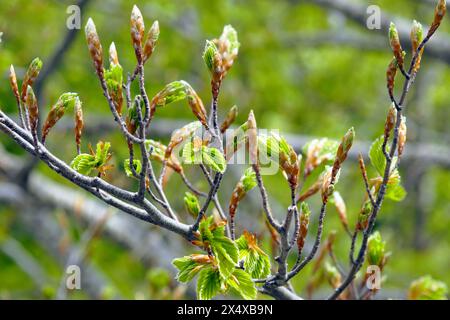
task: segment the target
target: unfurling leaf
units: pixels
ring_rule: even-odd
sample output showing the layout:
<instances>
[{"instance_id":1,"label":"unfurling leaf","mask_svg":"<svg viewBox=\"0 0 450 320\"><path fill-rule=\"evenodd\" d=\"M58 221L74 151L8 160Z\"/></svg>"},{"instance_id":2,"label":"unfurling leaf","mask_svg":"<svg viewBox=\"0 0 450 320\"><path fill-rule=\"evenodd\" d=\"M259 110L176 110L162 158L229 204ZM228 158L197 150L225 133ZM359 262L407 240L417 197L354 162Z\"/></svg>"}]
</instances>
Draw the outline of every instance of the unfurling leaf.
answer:
<instances>
[{"instance_id":1,"label":"unfurling leaf","mask_svg":"<svg viewBox=\"0 0 450 320\"><path fill-rule=\"evenodd\" d=\"M243 265L246 273L248 273L252 278L257 279L261 279L267 277L270 273L270 260L267 254L258 246L257 241L255 236L247 231L244 231L242 236L238 239L236 241L239 251L239 260L243 261Z\"/></svg>"},{"instance_id":2,"label":"unfurling leaf","mask_svg":"<svg viewBox=\"0 0 450 320\"><path fill-rule=\"evenodd\" d=\"M334 171L334 167L332 167L326 166L321 178L321 192L322 202L325 203L328 201L328 197L334 192L334 187L336 183L337 183L339 178L340 170Z\"/></svg>"},{"instance_id":3,"label":"unfurling leaf","mask_svg":"<svg viewBox=\"0 0 450 320\"><path fill-rule=\"evenodd\" d=\"M73 159L70 165L74 170L84 175L89 175L95 168L103 176L109 168L113 167L108 165L107 164L112 155L109 152L110 147L110 143L101 141L97 143L95 154L92 149L90 154L84 154L86 153L79 154Z\"/></svg>"},{"instance_id":4,"label":"unfurling leaf","mask_svg":"<svg viewBox=\"0 0 450 320\"><path fill-rule=\"evenodd\" d=\"M246 300L254 300L257 295L257 290L250 274L243 270L239 269L236 269L227 281L227 284L234 289Z\"/></svg>"},{"instance_id":5,"label":"unfurling leaf","mask_svg":"<svg viewBox=\"0 0 450 320\"><path fill-rule=\"evenodd\" d=\"M42 62L39 58L35 58L30 64L25 75L22 83L21 92L21 98L22 102L25 102L25 98L27 94L28 88L28 86L32 86L39 74L42 68L43 63Z\"/></svg>"},{"instance_id":6,"label":"unfurling leaf","mask_svg":"<svg viewBox=\"0 0 450 320\"><path fill-rule=\"evenodd\" d=\"M184 202L186 209L190 215L194 218L196 218L198 215L200 211L200 205L198 200L196 196L193 194L189 192L186 192L184 198Z\"/></svg>"},{"instance_id":7,"label":"unfurling leaf","mask_svg":"<svg viewBox=\"0 0 450 320\"><path fill-rule=\"evenodd\" d=\"M159 37L160 32L159 25L158 21L154 21L154 22L149 30L143 51L143 62L145 63L151 56L156 46L157 41Z\"/></svg>"},{"instance_id":8,"label":"unfurling leaf","mask_svg":"<svg viewBox=\"0 0 450 320\"><path fill-rule=\"evenodd\" d=\"M96 160L94 155L88 154L78 154L72 161L70 165L75 171L84 175L89 175L96 166Z\"/></svg>"},{"instance_id":9,"label":"unfurling leaf","mask_svg":"<svg viewBox=\"0 0 450 320\"><path fill-rule=\"evenodd\" d=\"M114 43L112 43L110 49L110 68L105 71L105 79L107 86L108 92L114 104L116 111L122 116L123 96L122 92L123 76L123 70L121 66L118 61L117 54Z\"/></svg>"},{"instance_id":10,"label":"unfurling leaf","mask_svg":"<svg viewBox=\"0 0 450 320\"><path fill-rule=\"evenodd\" d=\"M159 162L162 163L165 161L167 162L167 166L174 170L175 172L179 173L183 172L183 169L181 165L177 159L173 155L168 158L164 158L167 154L167 147L163 144L157 141L156 141L149 139L147 140L146 141L146 146L151 156L151 159Z\"/></svg>"},{"instance_id":11,"label":"unfurling leaf","mask_svg":"<svg viewBox=\"0 0 450 320\"><path fill-rule=\"evenodd\" d=\"M339 145L339 142L325 138L321 139L315 139L305 145L303 152L305 156L305 169L306 175L309 175L314 169L318 167L322 164L326 164L333 160Z\"/></svg>"},{"instance_id":12,"label":"unfurling leaf","mask_svg":"<svg viewBox=\"0 0 450 320\"><path fill-rule=\"evenodd\" d=\"M68 109L74 108L76 100L78 99L78 93L63 93L59 98L56 103L52 106L42 128L42 141L44 142L49 132L53 127L63 116Z\"/></svg>"},{"instance_id":13,"label":"unfurling leaf","mask_svg":"<svg viewBox=\"0 0 450 320\"><path fill-rule=\"evenodd\" d=\"M214 75L221 72L221 65L222 61L218 50L216 46L213 41L206 40L206 42L203 54L203 59L209 71Z\"/></svg>"},{"instance_id":14,"label":"unfurling leaf","mask_svg":"<svg viewBox=\"0 0 450 320\"><path fill-rule=\"evenodd\" d=\"M215 40L218 49L222 59L222 64L224 69L225 77L226 72L230 69L234 62L237 57L240 45L238 40L238 36L236 30L230 25L225 25L222 33L219 39Z\"/></svg>"},{"instance_id":15,"label":"unfurling leaf","mask_svg":"<svg viewBox=\"0 0 450 320\"><path fill-rule=\"evenodd\" d=\"M377 231L370 235L368 241L367 258L370 265L376 265L380 267L381 269L384 265L385 261L385 247L386 243L382 239L380 233Z\"/></svg>"},{"instance_id":16,"label":"unfurling leaf","mask_svg":"<svg viewBox=\"0 0 450 320\"><path fill-rule=\"evenodd\" d=\"M306 202L302 202L301 205L300 226L299 233L297 237L297 246L299 255L301 255L305 242L308 231L310 212L309 206Z\"/></svg>"},{"instance_id":17,"label":"unfurling leaf","mask_svg":"<svg viewBox=\"0 0 450 320\"><path fill-rule=\"evenodd\" d=\"M413 300L447 300L447 294L448 292L447 285L443 282L434 279L428 275L420 278L412 282L408 294L408 299Z\"/></svg>"},{"instance_id":18,"label":"unfurling leaf","mask_svg":"<svg viewBox=\"0 0 450 320\"><path fill-rule=\"evenodd\" d=\"M412 55L414 56L417 52L417 56L415 64L413 68L414 73L418 72L419 68L420 68L421 60L424 49L422 46L422 48L418 53L417 51L418 49L423 40L423 29L421 24L415 20L414 19L410 34L412 50Z\"/></svg>"},{"instance_id":19,"label":"unfurling leaf","mask_svg":"<svg viewBox=\"0 0 450 320\"><path fill-rule=\"evenodd\" d=\"M127 130L132 134L134 134L139 126L139 113L140 111L142 115L142 99L140 95L137 95L134 100L133 104L128 110L125 122L127 127Z\"/></svg>"},{"instance_id":20,"label":"unfurling leaf","mask_svg":"<svg viewBox=\"0 0 450 320\"><path fill-rule=\"evenodd\" d=\"M404 67L403 66L404 60L403 51L401 46L399 37L397 29L394 23L391 22L390 26L389 33L390 44L393 51L395 57L400 68Z\"/></svg>"},{"instance_id":21,"label":"unfurling leaf","mask_svg":"<svg viewBox=\"0 0 450 320\"><path fill-rule=\"evenodd\" d=\"M179 258L173 260L172 263L179 271L176 277L178 281L183 283L188 282L193 279L198 272L207 267L214 262L213 258L207 255L199 254L192 254L192 255Z\"/></svg>"},{"instance_id":22,"label":"unfurling leaf","mask_svg":"<svg viewBox=\"0 0 450 320\"><path fill-rule=\"evenodd\" d=\"M93 61L96 72L99 78L103 78L104 71L103 64L103 53L102 48L99 37L97 33L95 25L92 19L89 18L86 25L85 29L85 33L90 54Z\"/></svg>"},{"instance_id":23,"label":"unfurling leaf","mask_svg":"<svg viewBox=\"0 0 450 320\"><path fill-rule=\"evenodd\" d=\"M370 148L369 153L369 157L372 165L381 176L382 174L383 176L386 165L386 159L384 155L382 150L383 140L383 136L381 136L373 142Z\"/></svg>"},{"instance_id":24,"label":"unfurling leaf","mask_svg":"<svg viewBox=\"0 0 450 320\"><path fill-rule=\"evenodd\" d=\"M128 178L129 177L134 177L133 172L130 166L130 159L125 159L123 163L125 172ZM140 160L136 159L133 159L133 167L136 173L136 174L140 174L142 169L142 165Z\"/></svg>"},{"instance_id":25,"label":"unfurling leaf","mask_svg":"<svg viewBox=\"0 0 450 320\"><path fill-rule=\"evenodd\" d=\"M237 245L229 238L225 236L225 229L226 221L217 222L213 222L214 217L211 216L202 220L199 227L200 236L198 242L206 249L210 248L217 262L218 268L221 276L226 279L232 274L238 262L238 257L239 255Z\"/></svg>"},{"instance_id":26,"label":"unfurling leaf","mask_svg":"<svg viewBox=\"0 0 450 320\"><path fill-rule=\"evenodd\" d=\"M342 139L342 140L337 150L335 163L339 163L339 167L346 159L349 151L352 146L355 135L355 132L353 127L347 131L347 132Z\"/></svg>"},{"instance_id":27,"label":"unfurling leaf","mask_svg":"<svg viewBox=\"0 0 450 320\"><path fill-rule=\"evenodd\" d=\"M206 128L210 128L207 121L206 111L202 101L194 90L187 82L183 80L175 81L168 84L159 92L155 95L151 101L150 107L152 116L155 112L157 107L163 107L171 103L186 99L191 110L198 119Z\"/></svg>"}]
</instances>

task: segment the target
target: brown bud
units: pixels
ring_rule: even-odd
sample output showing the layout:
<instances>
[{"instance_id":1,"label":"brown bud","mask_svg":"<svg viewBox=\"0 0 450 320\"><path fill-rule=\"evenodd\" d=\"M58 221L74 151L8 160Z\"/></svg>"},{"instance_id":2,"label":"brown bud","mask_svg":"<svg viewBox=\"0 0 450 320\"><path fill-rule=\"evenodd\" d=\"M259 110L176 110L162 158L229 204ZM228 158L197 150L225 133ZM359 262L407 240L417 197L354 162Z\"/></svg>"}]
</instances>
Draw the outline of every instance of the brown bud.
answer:
<instances>
[{"instance_id":1,"label":"brown bud","mask_svg":"<svg viewBox=\"0 0 450 320\"><path fill-rule=\"evenodd\" d=\"M131 37L136 56L139 63L141 63L143 58L142 51L142 43L144 35L145 29L144 21L141 13L138 7L134 4L132 11L130 21L131 33Z\"/></svg>"},{"instance_id":2,"label":"brown bud","mask_svg":"<svg viewBox=\"0 0 450 320\"><path fill-rule=\"evenodd\" d=\"M84 125L83 117L82 106L80 99L77 97L75 101L74 109L75 113L75 139L77 147L78 153L80 149L82 132Z\"/></svg>"},{"instance_id":3,"label":"brown bud","mask_svg":"<svg viewBox=\"0 0 450 320\"><path fill-rule=\"evenodd\" d=\"M42 68L42 62L39 58L35 58L30 64L29 68L28 68L23 80L21 91L21 94L22 102L24 102L25 97L27 93L27 88L28 86L32 86L34 82L38 76L40 71Z\"/></svg>"},{"instance_id":4,"label":"brown bud","mask_svg":"<svg viewBox=\"0 0 450 320\"><path fill-rule=\"evenodd\" d=\"M102 48L99 37L97 33L95 25L92 19L89 18L85 28L85 33L87 41L89 51L94 64L95 69L98 76L102 79L104 71L103 68L103 56Z\"/></svg>"},{"instance_id":5,"label":"brown bud","mask_svg":"<svg viewBox=\"0 0 450 320\"><path fill-rule=\"evenodd\" d=\"M119 61L117 52L116 47L114 42L112 42L109 48L109 61L111 65L119 65Z\"/></svg>"},{"instance_id":6,"label":"brown bud","mask_svg":"<svg viewBox=\"0 0 450 320\"><path fill-rule=\"evenodd\" d=\"M11 65L10 68L9 80L10 82L11 88L18 104L20 104L20 96L18 88L16 74L13 65Z\"/></svg>"},{"instance_id":7,"label":"brown bud","mask_svg":"<svg viewBox=\"0 0 450 320\"><path fill-rule=\"evenodd\" d=\"M439 27L442 21L442 20L446 13L446 1L444 0L439 0L435 8L434 20L433 21L428 32L427 37L431 37Z\"/></svg>"},{"instance_id":8,"label":"brown bud","mask_svg":"<svg viewBox=\"0 0 450 320\"><path fill-rule=\"evenodd\" d=\"M250 159L250 163L254 165L258 165L258 152L257 131L257 126L253 111L252 109L249 114L247 122L248 126L247 134L248 136L249 153Z\"/></svg>"},{"instance_id":9,"label":"brown bud","mask_svg":"<svg viewBox=\"0 0 450 320\"><path fill-rule=\"evenodd\" d=\"M414 19L410 34L412 48L412 52L413 56L415 55L419 47L423 40L423 30L422 25L415 20ZM420 51L418 53L413 70L414 73L418 72L421 62L421 58L424 50L423 46Z\"/></svg>"},{"instance_id":10,"label":"brown bud","mask_svg":"<svg viewBox=\"0 0 450 320\"><path fill-rule=\"evenodd\" d=\"M406 123L406 119L403 115L401 121L399 128L398 145L398 157L400 158L403 153L406 141L407 129Z\"/></svg>"},{"instance_id":11,"label":"brown bud","mask_svg":"<svg viewBox=\"0 0 450 320\"><path fill-rule=\"evenodd\" d=\"M305 203L302 203L302 207L300 219L300 226L299 233L297 239L297 246L299 255L300 255L303 249L308 231L309 221L310 212L309 209Z\"/></svg>"},{"instance_id":12,"label":"brown bud","mask_svg":"<svg viewBox=\"0 0 450 320\"><path fill-rule=\"evenodd\" d=\"M37 128L39 116L37 100L34 93L33 89L29 85L27 88L25 99L25 105L28 110L28 114L29 118L30 126L31 131L35 133Z\"/></svg>"},{"instance_id":13,"label":"brown bud","mask_svg":"<svg viewBox=\"0 0 450 320\"><path fill-rule=\"evenodd\" d=\"M397 30L395 24L391 22L390 26L389 33L390 44L395 57L400 68L402 68L404 63L403 50L401 46L400 41Z\"/></svg>"},{"instance_id":14,"label":"brown bud","mask_svg":"<svg viewBox=\"0 0 450 320\"><path fill-rule=\"evenodd\" d=\"M390 134L393 129L395 125L397 113L394 103L393 103L389 109L389 110L385 123L384 137L386 141L389 138Z\"/></svg>"},{"instance_id":15,"label":"brown bud","mask_svg":"<svg viewBox=\"0 0 450 320\"><path fill-rule=\"evenodd\" d=\"M238 113L238 109L236 105L234 105L229 111L224 121L221 125L220 129L221 133L225 133L225 132L232 124L235 120Z\"/></svg>"},{"instance_id":16,"label":"brown bud","mask_svg":"<svg viewBox=\"0 0 450 320\"><path fill-rule=\"evenodd\" d=\"M386 73L386 77L387 85L389 96L393 102L394 98L394 94L395 78L397 73L398 65L396 58L394 57L390 63L387 69Z\"/></svg>"},{"instance_id":17,"label":"brown bud","mask_svg":"<svg viewBox=\"0 0 450 320\"><path fill-rule=\"evenodd\" d=\"M159 25L158 21L155 21L152 25L148 33L146 41L144 46L143 53L143 59L144 63L150 58L156 46L156 44L160 34Z\"/></svg>"}]
</instances>

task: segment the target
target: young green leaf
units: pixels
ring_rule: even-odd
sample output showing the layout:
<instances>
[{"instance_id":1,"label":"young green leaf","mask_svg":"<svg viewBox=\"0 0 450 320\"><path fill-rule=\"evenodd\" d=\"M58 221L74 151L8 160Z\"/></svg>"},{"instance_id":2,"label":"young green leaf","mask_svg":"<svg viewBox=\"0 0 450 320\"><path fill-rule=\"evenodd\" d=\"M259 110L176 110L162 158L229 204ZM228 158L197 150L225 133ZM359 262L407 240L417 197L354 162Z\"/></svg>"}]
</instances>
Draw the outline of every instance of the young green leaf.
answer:
<instances>
[{"instance_id":1,"label":"young green leaf","mask_svg":"<svg viewBox=\"0 0 450 320\"><path fill-rule=\"evenodd\" d=\"M123 163L125 172L128 178L129 177L133 177L133 173L130 167L130 161L129 159L125 159ZM142 167L141 161L137 159L133 159L133 166L135 170L136 173L139 174L141 173Z\"/></svg>"},{"instance_id":2,"label":"young green leaf","mask_svg":"<svg viewBox=\"0 0 450 320\"><path fill-rule=\"evenodd\" d=\"M197 217L200 211L200 205L198 200L196 196L193 194L189 192L186 192L185 194L184 201L186 209L191 216L195 218Z\"/></svg>"},{"instance_id":3,"label":"young green leaf","mask_svg":"<svg viewBox=\"0 0 450 320\"><path fill-rule=\"evenodd\" d=\"M220 274L217 269L209 267L201 271L198 278L197 287L197 295L198 299L203 300L209 300L219 293L222 284Z\"/></svg>"},{"instance_id":4,"label":"young green leaf","mask_svg":"<svg viewBox=\"0 0 450 320\"><path fill-rule=\"evenodd\" d=\"M384 155L382 150L383 140L383 136L381 136L373 142L370 148L369 152L369 156L371 163L380 175L383 175L386 165L386 159Z\"/></svg>"},{"instance_id":5,"label":"young green leaf","mask_svg":"<svg viewBox=\"0 0 450 320\"><path fill-rule=\"evenodd\" d=\"M434 279L428 275L420 278L411 283L408 294L408 299L413 300L447 300L447 294L448 292L447 285L443 282Z\"/></svg>"},{"instance_id":6,"label":"young green leaf","mask_svg":"<svg viewBox=\"0 0 450 320\"><path fill-rule=\"evenodd\" d=\"M74 170L84 175L89 175L91 172L96 166L96 161L95 156L88 154L78 154L72 161L70 165Z\"/></svg>"},{"instance_id":7,"label":"young green leaf","mask_svg":"<svg viewBox=\"0 0 450 320\"><path fill-rule=\"evenodd\" d=\"M210 265L212 261L208 255L196 254L192 255L174 259L172 263L179 271L176 278L179 282L185 283L191 281L202 269L206 268Z\"/></svg>"},{"instance_id":8,"label":"young green leaf","mask_svg":"<svg viewBox=\"0 0 450 320\"><path fill-rule=\"evenodd\" d=\"M368 253L367 257L369 264L373 265L382 266L384 260L385 254L385 248L386 242L382 240L380 233L377 231L373 233L373 234L369 236L368 243Z\"/></svg>"},{"instance_id":9,"label":"young green leaf","mask_svg":"<svg viewBox=\"0 0 450 320\"><path fill-rule=\"evenodd\" d=\"M258 247L257 241L255 236L245 230L243 234L239 239L235 240L239 250L239 260L242 260L244 263L244 268L246 272L250 274L252 278L259 279L267 277L270 273L270 260L267 254L263 250Z\"/></svg>"},{"instance_id":10,"label":"young green leaf","mask_svg":"<svg viewBox=\"0 0 450 320\"><path fill-rule=\"evenodd\" d=\"M214 148L209 148L203 145L202 150L202 159L204 164L210 167L215 171L217 172L224 173L226 168L226 161L223 155L218 149Z\"/></svg>"},{"instance_id":11,"label":"young green leaf","mask_svg":"<svg viewBox=\"0 0 450 320\"><path fill-rule=\"evenodd\" d=\"M241 269L236 269L227 281L227 284L238 292L244 299L249 300L254 300L257 295L257 290L250 274Z\"/></svg>"}]
</instances>

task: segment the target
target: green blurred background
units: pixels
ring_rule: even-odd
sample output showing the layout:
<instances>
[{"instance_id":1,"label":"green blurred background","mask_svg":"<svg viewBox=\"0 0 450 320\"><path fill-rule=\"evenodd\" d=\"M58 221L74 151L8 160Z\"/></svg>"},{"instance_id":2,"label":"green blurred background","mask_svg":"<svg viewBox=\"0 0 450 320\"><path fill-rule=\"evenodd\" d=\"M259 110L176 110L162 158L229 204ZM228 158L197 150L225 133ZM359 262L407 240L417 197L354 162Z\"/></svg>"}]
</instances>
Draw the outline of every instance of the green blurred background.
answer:
<instances>
[{"instance_id":1,"label":"green blurred background","mask_svg":"<svg viewBox=\"0 0 450 320\"><path fill-rule=\"evenodd\" d=\"M84 38L83 27L89 16L94 18L105 52L111 41L115 42L122 66L130 72L135 64L129 33L129 17L133 3L140 7L148 29L154 20L159 20L161 32L156 51L146 66L146 89L152 96L168 82L184 79L192 85L207 105L210 98L208 74L201 57L205 40L218 37L224 25L232 24L238 32L241 45L238 59L223 83L219 104L222 118L234 103L239 107L238 125L245 120L250 109L254 110L260 127L280 129L284 133L313 137L340 138L350 126L355 126L358 141L369 143L381 134L389 101L386 91L385 71L391 56L386 30L369 30L343 9L327 5L327 1L190 1L90 0L82 11L82 27L54 72L45 80L40 94L41 108L46 108L65 91L79 92L83 103L87 133L84 137L82 150L87 151L87 144L103 140L111 141L116 168L107 179L119 185L132 188L134 183L124 176L121 164L128 151L117 129L113 132L101 124L113 121L95 76ZM71 190L72 186L41 164L33 171L35 188L24 186L18 177L12 178L0 162L0 216L0 298L182 298L193 298L192 290L175 284L170 259L194 250L176 236L128 219L126 228L121 229L114 219L126 215L112 211L102 231L92 236L99 223L87 217L84 211L92 198ZM405 297L410 281L427 274L450 285L450 201L449 116L450 54L438 50L450 47L450 20L447 16L438 34L442 37L431 42L437 53L424 55L421 71L408 99L408 142L416 149L433 146L439 161L413 154L401 164L401 172L408 195L402 203L385 202L377 224L392 256L385 270L386 280L381 293L383 297ZM66 35L67 8L73 1L11 0L0 3L0 31L3 35L0 45L0 108L11 115L16 113L14 98L8 86L8 66L13 63L20 79L33 57L40 57L46 66ZM418 20L426 25L433 19L434 1L385 0L369 2L380 6L383 18L394 17L395 22ZM346 201L350 223L354 225L365 191L355 161L346 163L338 188ZM82 276L93 276L93 287L66 293L61 289L66 267L72 259L83 261ZM68 163L75 156L71 124L49 135L48 148ZM330 206L325 231L337 230L336 253L341 262L347 267L349 239L342 230L335 210ZM171 119L186 122L194 119L187 107L180 103L158 111L155 123L162 118L161 130L170 132ZM242 206L243 225L266 238L258 203L247 202ZM265 177L273 201L286 208L289 200L287 186L281 175ZM173 177L167 187L168 196L184 219L189 219L184 212L179 178ZM11 140L0 133L0 142L10 158L25 162L30 160ZM52 199L48 181L62 185L76 205ZM226 207L238 175L230 175L221 187L220 198ZM364 17L368 1L339 1ZM310 275L308 268L295 278L294 285L301 295ZM90 210L97 217L108 210L100 206ZM191 169L188 174L194 181L202 175ZM318 198L311 201L314 212L318 210ZM332 290L325 284L317 296ZM83 258L74 258L81 249ZM131 239L134 232L143 237Z\"/></svg>"}]
</instances>

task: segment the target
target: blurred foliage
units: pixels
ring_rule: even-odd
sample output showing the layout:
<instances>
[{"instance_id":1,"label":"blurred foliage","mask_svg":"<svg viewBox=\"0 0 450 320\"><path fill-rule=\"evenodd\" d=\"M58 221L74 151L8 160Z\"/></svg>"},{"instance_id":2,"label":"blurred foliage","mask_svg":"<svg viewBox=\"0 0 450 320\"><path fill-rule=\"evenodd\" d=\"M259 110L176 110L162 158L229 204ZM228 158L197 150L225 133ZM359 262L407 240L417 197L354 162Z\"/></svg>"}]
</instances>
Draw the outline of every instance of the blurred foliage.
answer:
<instances>
[{"instance_id":1,"label":"blurred foliage","mask_svg":"<svg viewBox=\"0 0 450 320\"><path fill-rule=\"evenodd\" d=\"M385 69L392 55L387 42L384 50L365 50L356 46L327 43L310 43L304 39L319 33L339 30L357 32L370 39L373 31L368 31L336 12L329 12L307 1L214 1L200 0L190 1L134 0L142 12L148 29L154 20L159 20L161 32L156 50L146 66L147 91L151 97L171 81L183 79L189 82L207 105L210 98L208 73L202 60L202 53L206 39L217 37L225 24L231 24L238 32L241 45L238 59L224 82L219 101L222 119L234 103L239 107L238 124L245 120L250 109L254 109L259 127L278 128L285 133L294 133L338 139L349 127L354 126L359 140L373 140L381 134L389 102L385 87ZM386 269L387 280L384 286L397 297L405 297L410 282L425 273L450 284L450 263L450 199L449 190L450 172L434 166L424 177L422 194L426 226L415 226L418 196L407 196L404 202L385 202L377 224L392 254ZM7 84L7 69L13 63L20 80L30 60L38 56L46 63L66 32L67 7L74 1L36 0L11 0L0 3L0 30L3 34L0 46L0 102L3 111L16 113L14 98ZM170 298L183 296L183 292L173 281L174 270L170 270L170 277L154 263L155 269L148 270L125 249L111 240L101 237L90 250L89 257L111 281L111 286L104 289L104 298L114 297L117 293L126 298ZM425 53L417 83L425 97L415 102L419 90L413 87L407 111L409 122L408 141L424 141L448 144L450 136L448 127L450 70L447 65L429 58ZM63 271L53 257L31 237L16 218L20 213L0 202L0 241L9 236L19 240L32 256L38 259L50 282L38 291L30 278L7 256L0 251L0 298L49 298L55 295ZM81 30L58 70L47 81L43 94L45 107L52 105L63 92L77 92L82 100L86 124L95 115L103 114L108 121L113 121L94 72L83 35ZM115 41L121 65L131 71L135 63L129 32L129 15L133 3L123 0L91 1L82 16L82 26L90 16L94 19L105 53L111 41ZM364 195L363 181L355 163L345 163L338 188L346 202L350 226L354 226ZM126 158L127 148L119 133L96 133L83 139L82 150L88 153L87 144L102 140L110 141L115 169L106 178L124 187L135 183L125 178L122 161ZM415 18L425 23L432 18L433 6L410 0L380 0L369 3L381 5L382 10L411 20ZM330 205L324 232L325 236L332 230L339 230L334 246L336 255L346 264L350 243L342 229L336 210ZM48 147L69 163L76 154L71 131L66 133L49 134ZM282 175L264 177L272 199L285 206L289 203L288 190ZM193 119L189 109L180 101L172 106L158 110L156 117ZM178 189L179 178L174 176L166 189L176 209L184 214L183 195ZM226 204L239 177L230 177L224 184L221 195L222 203ZM312 265L293 281L296 287L305 288ZM420 251L412 245L418 229L425 234L426 244ZM10 151L21 154L21 150L10 140L0 134L0 142ZM311 202L313 210L310 229L314 232L319 200L314 198ZM69 184L40 164L38 170L59 182ZM259 215L253 231L261 235L266 229ZM87 227L71 220L70 225L80 234ZM240 214L259 214L243 205ZM450 25L447 18L439 32L450 31ZM305 186L309 185L317 178L312 175ZM85 294L75 294L72 298L86 298ZM189 172L190 177L200 177L199 173ZM269 239L265 239L264 245L270 249ZM415 186L406 183L407 190Z\"/></svg>"}]
</instances>

